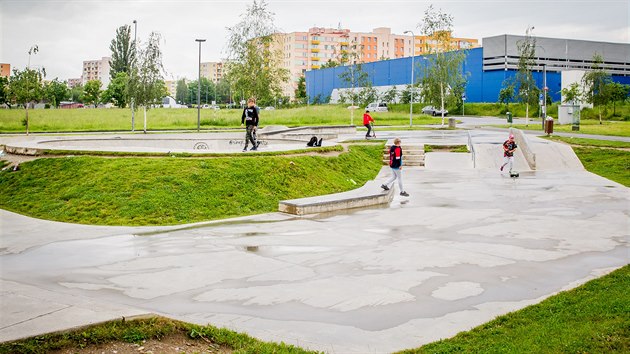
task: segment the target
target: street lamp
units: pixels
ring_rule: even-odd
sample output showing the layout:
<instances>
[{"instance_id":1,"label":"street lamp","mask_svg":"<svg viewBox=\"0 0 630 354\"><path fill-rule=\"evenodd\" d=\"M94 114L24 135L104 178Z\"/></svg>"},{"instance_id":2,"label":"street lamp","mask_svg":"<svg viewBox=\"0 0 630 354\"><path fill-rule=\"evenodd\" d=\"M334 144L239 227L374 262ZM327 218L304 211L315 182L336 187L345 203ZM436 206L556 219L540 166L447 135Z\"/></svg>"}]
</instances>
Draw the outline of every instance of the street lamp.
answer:
<instances>
[{"instance_id":1,"label":"street lamp","mask_svg":"<svg viewBox=\"0 0 630 354\"><path fill-rule=\"evenodd\" d=\"M200 87L201 81L200 83L201 75L201 43L207 41L204 39L196 39L195 41L199 43L199 64L198 69L199 67L198 74L198 83L197 98L198 110L197 108L198 113L197 122L197 127L198 133L200 130Z\"/></svg>"},{"instance_id":2,"label":"street lamp","mask_svg":"<svg viewBox=\"0 0 630 354\"><path fill-rule=\"evenodd\" d=\"M135 74L133 68L135 66L135 62L137 61L137 21L133 19L134 29L134 60L132 63L132 75L134 75ZM135 130L135 116L134 101L134 97L132 96L130 104L132 112L132 130L130 131L134 132Z\"/></svg>"},{"instance_id":3,"label":"street lamp","mask_svg":"<svg viewBox=\"0 0 630 354\"><path fill-rule=\"evenodd\" d=\"M412 51L411 72L411 78L410 99L410 114L409 118L410 122L410 127L412 127L413 104L413 96L414 74L414 68L415 46L415 34L411 31L409 30L404 32L404 34L411 33L412 37Z\"/></svg>"}]
</instances>

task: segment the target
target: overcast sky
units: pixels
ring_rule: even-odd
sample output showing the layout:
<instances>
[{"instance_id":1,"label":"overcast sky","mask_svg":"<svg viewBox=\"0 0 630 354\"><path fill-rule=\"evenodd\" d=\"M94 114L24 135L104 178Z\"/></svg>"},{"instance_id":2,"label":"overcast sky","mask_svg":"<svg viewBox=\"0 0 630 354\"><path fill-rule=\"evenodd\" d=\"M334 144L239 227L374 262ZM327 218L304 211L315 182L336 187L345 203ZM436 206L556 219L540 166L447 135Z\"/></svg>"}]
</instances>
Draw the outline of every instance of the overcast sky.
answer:
<instances>
[{"instance_id":1,"label":"overcast sky","mask_svg":"<svg viewBox=\"0 0 630 354\"><path fill-rule=\"evenodd\" d=\"M195 38L206 38L202 51L202 61L216 61L223 57L227 26L236 24L249 1L185 0L181 1L165 0L151 1L129 0L0 0L0 61L21 69L27 65L29 48L37 43L40 52L31 58L31 65L45 66L48 80L57 77L63 80L80 77L83 61L110 56L109 45L117 27L138 20L138 39L145 39L151 31L161 32L164 42L162 46L167 79L183 77L194 78L197 72L198 50ZM628 43L630 38L630 0L591 1L529 0L434 1L332 0L307 1L269 0L269 7L275 14L276 26L285 32L305 31L312 26L348 28L353 31L368 31L377 27L390 27L394 33L400 34L406 30L415 30L430 3L454 16L455 36L478 38L503 34L523 34L528 26L535 26L534 35L544 37L554 37Z\"/></svg>"}]
</instances>

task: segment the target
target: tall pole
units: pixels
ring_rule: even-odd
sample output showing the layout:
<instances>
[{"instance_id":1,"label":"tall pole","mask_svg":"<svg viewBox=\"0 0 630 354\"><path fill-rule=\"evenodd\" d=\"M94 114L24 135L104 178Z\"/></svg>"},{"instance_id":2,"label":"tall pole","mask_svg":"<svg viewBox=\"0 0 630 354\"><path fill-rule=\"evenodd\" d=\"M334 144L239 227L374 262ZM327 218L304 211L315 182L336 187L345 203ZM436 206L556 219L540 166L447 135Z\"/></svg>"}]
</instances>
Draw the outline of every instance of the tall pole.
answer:
<instances>
[{"instance_id":1,"label":"tall pole","mask_svg":"<svg viewBox=\"0 0 630 354\"><path fill-rule=\"evenodd\" d=\"M414 74L414 70L415 64L414 60L415 56L415 34L411 31L405 31L404 34L411 33L412 35L412 51L411 72L411 78L410 99L410 107L409 122L409 126L412 127L413 107L413 98Z\"/></svg>"},{"instance_id":2,"label":"tall pole","mask_svg":"<svg viewBox=\"0 0 630 354\"><path fill-rule=\"evenodd\" d=\"M199 44L199 55L198 76L198 80L197 101L197 127L198 133L200 130L200 87L201 81L200 83L201 77L201 43L207 41L204 39L196 39L196 40Z\"/></svg>"},{"instance_id":3,"label":"tall pole","mask_svg":"<svg viewBox=\"0 0 630 354\"><path fill-rule=\"evenodd\" d=\"M132 75L135 75L134 67L137 60L137 21L133 19L134 29L134 60L132 63ZM131 131L134 132L135 130L135 118L134 97L132 97L131 100L130 104L132 112L132 127Z\"/></svg>"}]
</instances>

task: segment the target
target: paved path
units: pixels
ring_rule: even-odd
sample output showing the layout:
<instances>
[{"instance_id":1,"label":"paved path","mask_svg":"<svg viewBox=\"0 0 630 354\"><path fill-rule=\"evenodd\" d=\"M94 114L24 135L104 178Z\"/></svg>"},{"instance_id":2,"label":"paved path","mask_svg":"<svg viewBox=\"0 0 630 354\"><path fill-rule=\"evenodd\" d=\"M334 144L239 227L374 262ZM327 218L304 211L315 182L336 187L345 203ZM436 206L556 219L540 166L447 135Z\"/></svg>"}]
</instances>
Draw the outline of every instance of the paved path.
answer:
<instances>
[{"instance_id":1,"label":"paved path","mask_svg":"<svg viewBox=\"0 0 630 354\"><path fill-rule=\"evenodd\" d=\"M41 330L59 328L59 311L76 310L77 317L63 316L66 326L86 323L88 310L99 313L95 318L153 312L196 323L223 326L245 332L265 340L283 341L309 348L338 353L391 352L451 336L507 312L518 309L629 263L630 193L626 187L579 169L567 170L524 171L519 179L512 179L491 168L472 168L457 156L428 153L427 168L404 168L405 187L412 197L396 196L390 207L311 217L293 218L274 213L240 220L185 228L156 228L153 233L141 235L147 228L109 228L103 233L96 227L67 225L28 218L0 211L5 252L1 256L1 299L0 341L32 334L26 327ZM465 139L460 132L447 138L433 132L394 132L410 139L459 142ZM491 143L502 137L502 133L480 132L474 143ZM12 248L19 238L39 241ZM4 228L17 222L22 226Z\"/></svg>"}]
</instances>

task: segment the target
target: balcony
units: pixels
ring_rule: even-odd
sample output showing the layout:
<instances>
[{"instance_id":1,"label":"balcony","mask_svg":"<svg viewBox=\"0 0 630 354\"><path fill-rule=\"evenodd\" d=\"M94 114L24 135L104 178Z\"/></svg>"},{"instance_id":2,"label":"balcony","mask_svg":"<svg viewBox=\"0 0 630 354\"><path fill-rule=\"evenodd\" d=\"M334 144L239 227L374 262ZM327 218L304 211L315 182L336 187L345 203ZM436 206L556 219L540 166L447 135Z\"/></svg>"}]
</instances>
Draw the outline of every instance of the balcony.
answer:
<instances>
[{"instance_id":1,"label":"balcony","mask_svg":"<svg viewBox=\"0 0 630 354\"><path fill-rule=\"evenodd\" d=\"M314 61L318 61L321 59L318 57L311 57L311 60Z\"/></svg>"},{"instance_id":2,"label":"balcony","mask_svg":"<svg viewBox=\"0 0 630 354\"><path fill-rule=\"evenodd\" d=\"M310 52L311 51L313 53L319 53L320 51L320 49L316 48L311 48Z\"/></svg>"},{"instance_id":3,"label":"balcony","mask_svg":"<svg viewBox=\"0 0 630 354\"><path fill-rule=\"evenodd\" d=\"M311 69L319 69L322 67L318 64L313 64L312 66L311 64Z\"/></svg>"},{"instance_id":4,"label":"balcony","mask_svg":"<svg viewBox=\"0 0 630 354\"><path fill-rule=\"evenodd\" d=\"M311 39L311 44L315 44L314 45L320 44L320 40L317 40L313 39L312 41Z\"/></svg>"},{"instance_id":5,"label":"balcony","mask_svg":"<svg viewBox=\"0 0 630 354\"><path fill-rule=\"evenodd\" d=\"M342 55L349 54L349 51L347 50L342 49L340 52Z\"/></svg>"},{"instance_id":6,"label":"balcony","mask_svg":"<svg viewBox=\"0 0 630 354\"><path fill-rule=\"evenodd\" d=\"M347 41L338 42L340 43L340 45L344 46L348 46L349 44L349 42Z\"/></svg>"}]
</instances>

